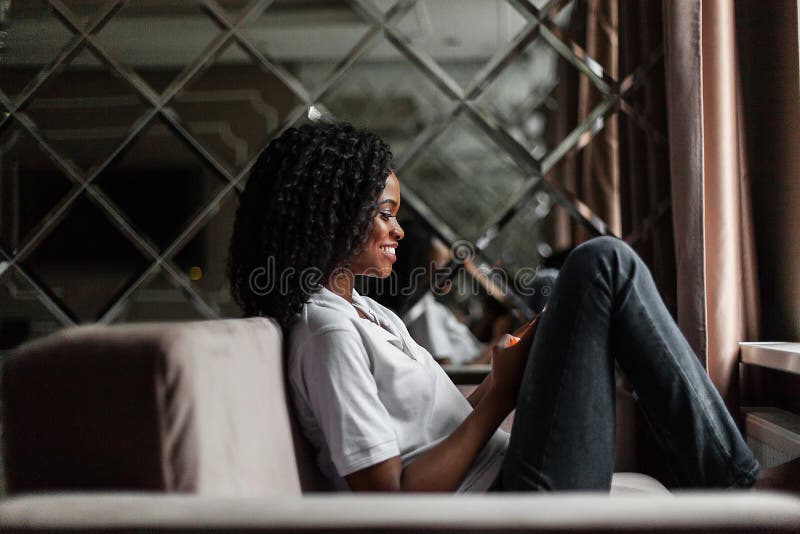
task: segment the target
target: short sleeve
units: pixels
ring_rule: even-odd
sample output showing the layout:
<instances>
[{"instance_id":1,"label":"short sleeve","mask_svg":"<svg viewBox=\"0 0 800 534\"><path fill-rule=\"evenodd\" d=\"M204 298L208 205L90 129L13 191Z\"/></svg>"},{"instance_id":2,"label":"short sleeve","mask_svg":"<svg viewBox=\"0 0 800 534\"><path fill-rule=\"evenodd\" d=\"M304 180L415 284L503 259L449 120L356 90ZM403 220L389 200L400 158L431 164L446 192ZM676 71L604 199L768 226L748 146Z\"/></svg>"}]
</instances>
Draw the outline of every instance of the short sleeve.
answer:
<instances>
[{"instance_id":1,"label":"short sleeve","mask_svg":"<svg viewBox=\"0 0 800 534\"><path fill-rule=\"evenodd\" d=\"M400 454L395 433L391 426L391 418L380 399L375 381L370 369L370 360L358 333L342 329L319 333L308 339L300 350L302 376L309 405L320 427L337 472L342 477Z\"/></svg>"}]
</instances>

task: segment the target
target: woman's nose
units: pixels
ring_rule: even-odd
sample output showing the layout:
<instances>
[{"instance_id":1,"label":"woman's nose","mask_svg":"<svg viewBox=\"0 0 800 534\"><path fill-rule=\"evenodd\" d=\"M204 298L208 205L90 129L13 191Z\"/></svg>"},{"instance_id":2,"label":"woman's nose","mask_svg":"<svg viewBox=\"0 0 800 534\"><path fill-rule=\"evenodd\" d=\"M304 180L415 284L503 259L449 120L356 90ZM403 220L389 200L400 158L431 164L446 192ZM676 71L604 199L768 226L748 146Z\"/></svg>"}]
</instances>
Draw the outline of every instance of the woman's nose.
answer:
<instances>
[{"instance_id":1,"label":"woman's nose","mask_svg":"<svg viewBox=\"0 0 800 534\"><path fill-rule=\"evenodd\" d=\"M397 220L398 219L394 219L394 223L391 232L394 238L398 240L402 240L404 236L404 231L401 226Z\"/></svg>"}]
</instances>

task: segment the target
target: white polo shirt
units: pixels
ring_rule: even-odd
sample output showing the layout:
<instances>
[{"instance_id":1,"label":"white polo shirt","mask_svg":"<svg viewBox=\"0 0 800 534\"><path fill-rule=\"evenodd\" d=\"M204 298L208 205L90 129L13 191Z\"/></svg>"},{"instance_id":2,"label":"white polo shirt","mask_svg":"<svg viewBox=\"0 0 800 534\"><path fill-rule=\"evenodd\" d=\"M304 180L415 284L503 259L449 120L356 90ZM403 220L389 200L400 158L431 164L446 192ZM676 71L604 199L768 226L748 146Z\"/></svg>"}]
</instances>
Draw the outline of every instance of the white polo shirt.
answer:
<instances>
[{"instance_id":1,"label":"white polo shirt","mask_svg":"<svg viewBox=\"0 0 800 534\"><path fill-rule=\"evenodd\" d=\"M349 489L343 476L399 455L404 467L453 432L472 410L466 399L428 352L412 339L403 323L393 312L370 299L354 292L352 305L325 287L311 297L291 327L288 339L288 372L292 395L301 428L316 450L320 470L340 489ZM497 476L508 442L508 433L498 429L479 455L457 491L486 491ZM359 317L354 305L373 320Z\"/></svg>"}]
</instances>

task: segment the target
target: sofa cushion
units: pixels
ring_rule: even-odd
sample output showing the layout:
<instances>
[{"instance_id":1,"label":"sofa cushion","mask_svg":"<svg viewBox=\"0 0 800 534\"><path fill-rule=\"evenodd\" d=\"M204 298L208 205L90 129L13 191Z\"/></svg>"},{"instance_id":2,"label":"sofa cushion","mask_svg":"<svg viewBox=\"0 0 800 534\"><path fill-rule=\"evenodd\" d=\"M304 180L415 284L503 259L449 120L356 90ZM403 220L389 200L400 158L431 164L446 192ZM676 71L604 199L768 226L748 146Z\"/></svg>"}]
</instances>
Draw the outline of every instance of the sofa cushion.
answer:
<instances>
[{"instance_id":1,"label":"sofa cushion","mask_svg":"<svg viewBox=\"0 0 800 534\"><path fill-rule=\"evenodd\" d=\"M615 472L612 477L612 483L610 493L613 496L622 496L636 494L662 494L667 495L671 492L657 480L647 475L629 472Z\"/></svg>"},{"instance_id":2,"label":"sofa cushion","mask_svg":"<svg viewBox=\"0 0 800 534\"><path fill-rule=\"evenodd\" d=\"M4 451L8 492L62 489L100 489L157 490L229 496L300 495L283 380L281 331L273 321L261 318L180 323L138 324L111 326L84 326L71 328L23 346L3 366L2 398Z\"/></svg>"}]
</instances>

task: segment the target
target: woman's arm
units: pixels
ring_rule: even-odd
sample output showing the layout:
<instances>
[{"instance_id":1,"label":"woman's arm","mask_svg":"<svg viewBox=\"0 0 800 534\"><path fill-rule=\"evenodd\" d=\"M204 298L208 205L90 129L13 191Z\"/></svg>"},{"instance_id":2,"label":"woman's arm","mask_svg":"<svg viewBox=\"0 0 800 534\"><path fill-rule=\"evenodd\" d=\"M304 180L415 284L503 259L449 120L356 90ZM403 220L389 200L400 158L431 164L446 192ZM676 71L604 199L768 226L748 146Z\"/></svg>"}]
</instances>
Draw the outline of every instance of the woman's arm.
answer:
<instances>
[{"instance_id":1,"label":"woman's arm","mask_svg":"<svg viewBox=\"0 0 800 534\"><path fill-rule=\"evenodd\" d=\"M488 441L513 407L513 401L509 395L494 389L488 391L481 401L453 433L403 469L399 455L346 476L346 480L353 491L384 491L391 492L400 491L423 492L429 491L450 492L458 488L478 454Z\"/></svg>"},{"instance_id":2,"label":"woman's arm","mask_svg":"<svg viewBox=\"0 0 800 534\"><path fill-rule=\"evenodd\" d=\"M345 476L352 491L411 491L415 492L432 491L448 492L456 490L462 482L479 453L514 406L521 377L534 334L534 323L529 323L523 332L519 342L510 347L512 336L507 336L503 341L503 346L495 350L492 372L478 389L483 388L483 392L474 409L452 434L415 460L404 469L398 456Z\"/></svg>"},{"instance_id":3,"label":"woman's arm","mask_svg":"<svg viewBox=\"0 0 800 534\"><path fill-rule=\"evenodd\" d=\"M490 371L479 385L468 395L467 399L470 405L475 409L491 387L492 379L492 375Z\"/></svg>"}]
</instances>

